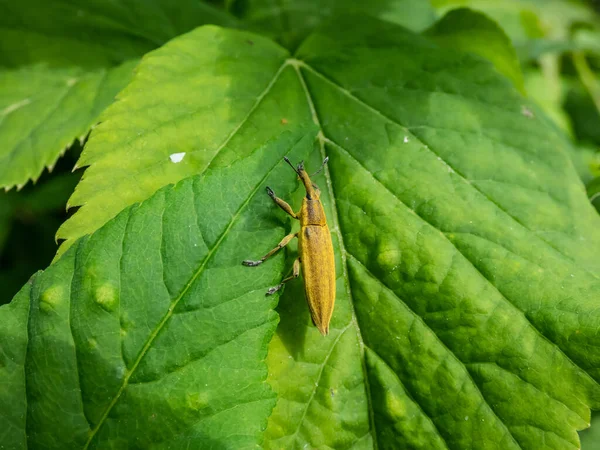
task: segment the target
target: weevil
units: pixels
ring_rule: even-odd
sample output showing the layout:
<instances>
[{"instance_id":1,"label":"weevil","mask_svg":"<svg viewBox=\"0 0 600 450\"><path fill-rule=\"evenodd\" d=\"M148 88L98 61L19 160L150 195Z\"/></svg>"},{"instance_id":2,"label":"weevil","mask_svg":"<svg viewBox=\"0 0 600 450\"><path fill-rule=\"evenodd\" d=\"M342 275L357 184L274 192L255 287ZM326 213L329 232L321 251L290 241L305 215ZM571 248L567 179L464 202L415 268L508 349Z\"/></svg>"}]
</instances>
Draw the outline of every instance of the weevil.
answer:
<instances>
[{"instance_id":1,"label":"weevil","mask_svg":"<svg viewBox=\"0 0 600 450\"><path fill-rule=\"evenodd\" d=\"M283 279L281 283L267 291L267 295L272 295L283 287L285 283L298 277L302 269L305 294L313 323L323 335L327 335L334 307L336 289L334 252L330 232L323 207L320 198L320 190L311 180L302 162L295 168L288 158L284 157L285 162L289 164L303 183L306 193L299 212L295 213L289 204L277 196L270 187L266 188L268 194L277 205L293 218L300 220L300 230L284 237L278 245L258 261L246 260L241 263L252 267L260 265L279 250L289 244L294 238L298 237L298 257L293 264L292 275ZM324 159L322 167L327 163L328 158Z\"/></svg>"}]
</instances>

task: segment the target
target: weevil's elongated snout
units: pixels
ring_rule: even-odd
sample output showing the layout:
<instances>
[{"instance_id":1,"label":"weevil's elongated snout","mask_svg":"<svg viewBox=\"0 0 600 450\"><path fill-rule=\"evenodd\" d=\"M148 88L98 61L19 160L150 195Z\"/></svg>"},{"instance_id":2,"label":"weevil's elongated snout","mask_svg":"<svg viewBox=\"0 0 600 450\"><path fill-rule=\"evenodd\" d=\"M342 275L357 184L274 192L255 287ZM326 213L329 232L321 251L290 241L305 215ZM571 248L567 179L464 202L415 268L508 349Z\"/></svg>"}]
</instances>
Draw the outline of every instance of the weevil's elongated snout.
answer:
<instances>
[{"instance_id":1,"label":"weevil's elongated snout","mask_svg":"<svg viewBox=\"0 0 600 450\"><path fill-rule=\"evenodd\" d=\"M293 165L287 157L284 157L284 159L294 170L302 181L306 191L306 197L310 200L318 200L320 196L320 191L316 185L314 185L310 179L310 177L306 171L303 162L300 162L296 168Z\"/></svg>"},{"instance_id":2,"label":"weevil's elongated snout","mask_svg":"<svg viewBox=\"0 0 600 450\"><path fill-rule=\"evenodd\" d=\"M313 184L307 172L305 171L303 166L299 165L298 168L299 175L304 185L306 192L306 197L310 200L318 200L320 196L320 191L317 186Z\"/></svg>"}]
</instances>

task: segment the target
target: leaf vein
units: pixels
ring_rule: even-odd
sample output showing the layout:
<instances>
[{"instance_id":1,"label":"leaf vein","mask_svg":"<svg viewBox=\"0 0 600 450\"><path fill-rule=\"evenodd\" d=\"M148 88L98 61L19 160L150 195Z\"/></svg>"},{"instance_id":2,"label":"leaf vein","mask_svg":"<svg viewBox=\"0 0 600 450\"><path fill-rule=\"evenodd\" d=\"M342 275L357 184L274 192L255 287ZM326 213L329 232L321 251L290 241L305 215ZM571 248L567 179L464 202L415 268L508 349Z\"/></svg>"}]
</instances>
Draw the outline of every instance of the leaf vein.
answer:
<instances>
[{"instance_id":1,"label":"leaf vein","mask_svg":"<svg viewBox=\"0 0 600 450\"><path fill-rule=\"evenodd\" d=\"M306 403L302 416L298 422L297 427L293 434L283 436L277 440L282 439L288 437L294 438L298 433L300 429L316 393L318 385L320 381L323 374L325 368L335 348L343 335L350 327L352 323L350 323L341 330L339 334L333 342L330 349L327 354L324 360L320 365L320 368L316 379L315 384L312 390L311 395Z\"/></svg>"},{"instance_id":2,"label":"leaf vein","mask_svg":"<svg viewBox=\"0 0 600 450\"><path fill-rule=\"evenodd\" d=\"M332 209L335 213L333 218L334 227L340 248L343 264L342 270L346 283L346 292L351 305L352 318L351 322L354 326L360 347L361 364L365 383L365 392L367 397L370 427L373 433L373 438L374 450L378 450L378 443L373 413L371 393L364 352L364 343L358 323L352 294L350 290L345 247L343 237L340 230L339 217L330 174L329 166L325 164L324 171L328 191L332 201ZM307 102L314 122L320 130L317 136L322 159L325 159L326 155L324 146L325 138L320 120L317 113L311 94L302 74L299 65L299 61L294 60L289 62L293 66L306 97Z\"/></svg>"}]
</instances>

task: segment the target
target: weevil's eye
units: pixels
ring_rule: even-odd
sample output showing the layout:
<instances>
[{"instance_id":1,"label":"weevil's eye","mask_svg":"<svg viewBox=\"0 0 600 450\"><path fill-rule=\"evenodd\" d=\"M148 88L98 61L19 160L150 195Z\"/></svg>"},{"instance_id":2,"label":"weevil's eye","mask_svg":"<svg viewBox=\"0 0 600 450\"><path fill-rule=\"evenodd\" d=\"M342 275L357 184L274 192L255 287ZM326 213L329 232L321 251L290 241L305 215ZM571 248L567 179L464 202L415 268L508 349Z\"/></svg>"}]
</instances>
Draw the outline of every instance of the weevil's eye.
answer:
<instances>
[{"instance_id":1,"label":"weevil's eye","mask_svg":"<svg viewBox=\"0 0 600 450\"><path fill-rule=\"evenodd\" d=\"M300 172L304 171L304 164L302 160L298 165L297 168L298 172Z\"/></svg>"}]
</instances>

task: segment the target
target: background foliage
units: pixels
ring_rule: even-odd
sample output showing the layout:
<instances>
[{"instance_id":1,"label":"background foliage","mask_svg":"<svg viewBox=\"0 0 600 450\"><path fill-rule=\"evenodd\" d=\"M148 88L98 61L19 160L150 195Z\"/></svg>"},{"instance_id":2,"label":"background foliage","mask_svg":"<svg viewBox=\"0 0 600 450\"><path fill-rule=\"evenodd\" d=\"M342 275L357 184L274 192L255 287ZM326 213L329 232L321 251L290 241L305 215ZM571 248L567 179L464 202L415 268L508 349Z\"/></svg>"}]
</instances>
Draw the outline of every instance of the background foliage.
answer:
<instances>
[{"instance_id":1,"label":"background foliage","mask_svg":"<svg viewBox=\"0 0 600 450\"><path fill-rule=\"evenodd\" d=\"M36 279L32 287L28 284L11 305L13 309L3 309L4 317L25 317L22 308L27 294L35 298L34 291L38 292L40 305L52 305L53 294L43 290L68 276L84 278L90 260L106 258L103 252L114 252L113 257L118 259L121 249L109 245L120 232L119 242L131 242L132 247L139 245L134 236L128 239L125 230L137 222L151 228L158 213L167 218L172 214L177 227L181 227L179 211L163 212L164 198L180 195L183 201L193 202L194 196L202 192L232 199L232 205L224 204L226 211L237 211L236 195L241 195L243 188L254 186L248 166L238 173L219 171L235 162L239 156L255 147L260 148L254 156L264 164L262 153L278 157L291 150L299 157L302 153L316 166L321 156L318 149L302 144L302 137L314 132L309 125L315 120L308 115L301 85L289 87L298 82L294 71L303 70L305 83L315 94L313 113L347 115L346 122L372 120L372 127L379 126L380 117L356 110L339 96L340 92L360 93L365 86L337 71L346 61L337 56L348 51L356 51L355 57L360 59L361 55L351 40L352 21L345 29L340 21L343 15L381 20L390 24L403 26L450 50L474 54L489 61L528 101L519 106L521 118L537 118L546 128L539 128L538 141L547 140L555 143L544 150L551 152L557 147L563 148L577 170L579 178L587 187L587 195L594 206L600 211L600 114L600 18L597 4L590 2L530 0L497 1L469 0L433 0L429 3L417 0L364 2L243 0L222 2L172 1L142 2L132 0L109 3L103 1L81 2L48 2L28 0L23 2L0 1L0 148L0 183L7 191L0 196L0 303L8 303L36 270L46 268L58 249L54 238L65 239L58 253L66 256ZM334 403L337 392L332 388L339 379L362 386L363 380L352 378L352 373L362 373L362 369L378 374L371 379L374 396L371 400L375 412L380 402L381 411L395 411L394 402L417 409L424 401L417 385L406 384L408 390L413 389L411 402L399 387L390 397L376 396L394 384L395 373L382 366L380 355L367 350L366 369L356 365L358 360L351 349L357 345L345 332L356 325L356 313L364 324L369 311L351 312L349 299L341 298L338 307L338 334L330 348L320 349L317 341L303 341L301 356L292 343L305 338L305 324L299 324L289 319L301 316L304 305L290 300L302 295L300 285L291 285L281 299L279 308L282 323L269 348L269 381L281 398L267 422L275 397L259 382L265 375L259 366L238 367L251 375L246 379L236 379L238 384L251 387L242 394L235 394L249 402L264 402L255 411L262 411L267 440L274 449L289 442L279 440L291 436L309 441L323 431L311 424L321 418L319 406L307 406L315 395ZM387 182L386 173L371 160L360 161L360 154L356 153L356 167L340 162L345 151L353 154L351 143L345 149L337 145L335 137L352 133L339 124L324 121L325 140L320 141L332 157L333 179L329 181L339 195L337 208L345 208L340 199L358 199L361 194L342 187L361 164L378 182L369 189L380 199L388 194L390 202L400 199L433 225L432 230L443 229L442 212L435 209L420 209L418 201L424 193L412 192L412 184L393 186ZM555 165L539 183L557 184L552 194L561 201L549 201L530 193L536 205L527 204L527 200L513 193L507 195L505 208L509 209L518 200L529 211L536 211L544 217L522 216L517 219L530 226L541 225L582 229L592 222L569 189L576 184ZM342 275L355 280L351 288L367 298L367 292L381 291L380 298L371 300L384 305L395 296L411 298L414 294L396 287L392 279L386 281L388 287L374 284L375 280L385 280L381 272L369 279L369 270L384 270L385 262L378 261L373 267L363 263L371 260L361 253L360 238L355 241L348 234L345 238L349 249L356 251L357 257L349 257L348 274ZM412 123L409 146L423 143L435 150L461 145L459 141L453 142L445 134L445 145L441 146L434 133L419 126L419 122L455 127L460 125L438 122L424 112L419 117L419 96L401 99L410 105L405 115L396 119L406 123ZM274 320L269 311L270 303L258 301L261 293L257 291L255 300L246 298L256 316L243 323L233 324L231 329L217 330L206 339L225 342L248 330L264 327L266 335L273 332ZM554 241L549 229L541 239L584 265L581 276L585 277L588 270L597 273L594 248L581 243ZM206 23L255 32L265 37L244 38L244 51L235 39L230 41L228 35L190 35L164 45L170 40ZM232 407L218 385L203 391L160 407L176 409L179 400L196 410L210 403L206 393L220 399L216 407L225 410ZM340 410L340 422L327 425L335 436L317 436L323 442L333 442L346 432L348 422L355 425L351 432L357 435L366 431L361 428L372 419L359 417L348 419L349 410ZM432 448L448 445L430 436L448 436L442 427L441 434L425 417L413 423L402 423L404 435L419 430L427 437L419 435L414 439L425 439ZM480 263L477 268L491 279L496 276L495 285L509 297L527 291L524 286L503 285L499 268ZM76 239L96 230L114 216L133 204L152 197L126 219L123 213L89 240L77 241L76 248L68 250ZM583 409L570 405L579 415L562 412L555 417L547 419L549 423L568 422L571 427L582 428L585 424ZM449 239L465 254L481 255L481 243L469 240L465 235L449 235ZM503 87L480 91L483 99L517 104L517 97L510 97ZM386 354L378 345L390 337L368 332L377 328L371 323L363 332L363 338L370 347ZM423 44L422 54L415 55L408 50L404 55L406 64L421 57L429 64L435 65L435 58L443 61L441 54L428 53L427 45ZM220 67L221 73L203 73L202 69L225 54L236 54L239 58ZM481 376L480 385L491 386L487 398L493 398L495 376L482 366L470 370ZM582 449L600 448L597 435L598 424L590 430L582 432ZM133 355L145 341L139 336L131 338L127 366L139 367ZM244 333L243 346L253 347L260 356L264 337ZM183 181L173 193L168 188L153 196L158 189L200 173L210 174L207 180ZM319 364L320 372L298 372L300 365L280 363L289 359ZM148 367L141 376L143 381L152 380L152 372L183 364L175 355L165 368ZM291 54L322 71L312 73L309 68L282 64ZM220 42L216 47L206 46L201 54L194 54L193 39ZM144 405L135 399L124 406L123 414L157 406ZM314 35L319 26L337 22L338 33ZM405 140L404 131L389 123L385 125L390 141L394 141L394 133L403 133L395 139ZM294 387L314 378L323 385L304 392ZM172 155L181 152L187 154L181 164L160 165ZM499 191L482 181L478 189L503 201ZM221 81L235 73L240 95L231 94L232 87ZM308 426L294 430L288 428L294 417L308 418ZM386 420L378 419L383 443L387 432L392 436L401 431L386 428ZM174 265L166 283L180 284L179 265ZM542 150L531 157L538 169L548 163ZM342 230L348 219L360 224L360 216L354 217L348 209L340 217ZM235 128L235 124L248 115L258 116L247 128ZM542 330L545 323L552 320L550 316L527 317ZM515 410L496 408L496 414L503 422L505 417L516 416ZM489 113L490 119L508 127L509 119L502 115ZM360 405L364 400L350 386L345 394ZM552 259L553 252L526 254L529 259L545 257L545 261ZM235 300L222 314L231 316L241 305ZM537 146L531 141L521 141L515 138L508 146ZM337 48L326 55L314 50L327 41L328 48ZM299 194L292 185L285 185L283 173L279 182L298 199ZM344 86L339 92L329 91L331 79ZM263 274L264 279L255 286L262 287L273 283L268 274ZM256 249L267 248L272 241L267 234L261 234L264 244ZM229 420L238 421L248 413L234 411ZM557 223L569 216L569 211L578 211L582 215L570 218L571 222ZM206 348L189 348L190 354L199 355L208 352ZM191 266L204 257L199 253L189 255ZM158 399L165 393L159 389L143 395L151 399L153 393ZM87 336L85 328L75 328L75 338ZM574 351L569 356L577 362L577 350L563 343L563 348ZM413 236L423 232L424 239L434 239L415 225ZM410 219L398 213L397 221L403 221L410 230ZM414 379L414 374L407 372L398 376L404 381ZM522 421L533 421L542 429L541 418L526 417ZM71 168L87 166L85 175L80 182L82 168L71 174ZM418 339L427 341L427 329L417 332ZM184 332L174 328L172 341L182 337ZM356 177L354 183L368 184L372 179ZM179 79L193 89L183 91L179 90ZM291 134L281 139L277 138L283 129L291 129ZM102 123L87 140L88 131L98 122ZM370 205L369 217L377 217L376 206ZM213 223L205 223L206 228L219 227L218 216ZM159 428L151 439L158 442L163 431ZM383 98L375 110L385 112L385 102ZM281 104L301 106L287 109L282 116ZM216 185L232 187L227 196ZM449 364L448 373L455 377L458 369ZM447 161L453 160L450 153L439 157ZM259 203L269 210L268 202L256 198ZM520 306L527 310L526 300L519 298ZM528 342L528 335L524 331L520 343ZM452 338L448 337L443 342L452 348ZM228 247L224 244L222 259L227 257ZM248 422L248 436L256 432ZM279 43L282 47L272 46L266 38ZM233 179L242 179L246 184L236 185ZM272 82L274 74L281 77L278 83ZM44 341L31 344L43 349ZM561 437L574 445L572 436ZM491 433L481 422L481 432ZM564 381L575 375L564 372ZM223 425L213 425L208 428L221 430ZM210 205L195 206L201 212ZM389 303L391 315L399 315ZM527 132L532 133L536 129L528 124ZM459 207L450 213L458 218ZM467 11L455 11L459 7L470 7ZM256 252L253 245L245 250L251 253ZM561 270L569 264L560 260ZM335 199L327 198L330 209ZM435 196L442 199L444 188ZM330 81L318 74L328 73ZM423 178L426 171L414 172ZM458 360L472 357L459 354ZM385 87L385 77L377 80ZM296 407L307 403L305 411ZM265 101L258 109L256 100ZM253 222L251 213L244 221ZM238 292L245 292L243 286L237 286ZM150 425L141 428L140 437ZM238 446L247 445L241 437ZM294 128L295 123L302 123L304 127ZM88 410L90 416L102 414ZM511 165L509 170L517 170L518 165ZM33 437L42 443L44 436ZM112 103L116 94L121 101ZM138 286L135 280L130 280L131 286ZM435 405L428 405L430 411L435 411ZM290 225L278 223L280 229ZM474 84L486 83L479 78ZM391 424L398 418L388 417ZM153 93L151 100L147 95L148 90ZM465 106L457 101L455 108ZM335 243L338 254L341 243ZM190 73L198 74L196 78L190 78ZM337 214L329 210L329 218ZM101 291L110 299L110 292ZM207 371L198 367L196 373ZM523 387L522 396L529 395ZM452 437L460 442L458 433ZM481 421L489 417L482 413ZM385 47L383 37L379 45ZM428 89L417 85L414 89ZM349 373L341 373L343 366ZM235 297L234 289L228 295ZM525 435L534 435L530 429ZM377 226L385 228L383 221ZM531 342L536 342L532 332ZM214 379L222 374L212 374ZM72 208L66 213L66 205ZM570 399L558 399L568 403ZM410 76L406 81L410 87Z\"/></svg>"}]
</instances>

